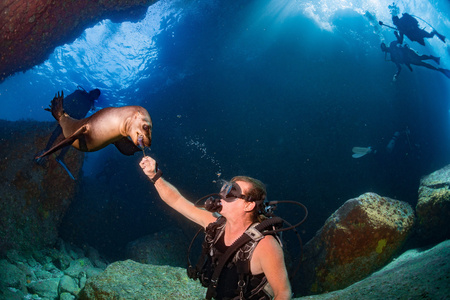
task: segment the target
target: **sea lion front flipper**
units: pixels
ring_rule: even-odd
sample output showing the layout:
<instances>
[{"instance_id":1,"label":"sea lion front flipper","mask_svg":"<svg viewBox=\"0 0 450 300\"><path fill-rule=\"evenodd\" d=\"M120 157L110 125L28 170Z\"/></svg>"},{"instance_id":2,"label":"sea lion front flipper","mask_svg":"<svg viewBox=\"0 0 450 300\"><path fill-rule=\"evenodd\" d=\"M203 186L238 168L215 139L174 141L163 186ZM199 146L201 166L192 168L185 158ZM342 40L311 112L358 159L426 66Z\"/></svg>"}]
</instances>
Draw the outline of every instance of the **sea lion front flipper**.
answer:
<instances>
[{"instance_id":1,"label":"sea lion front flipper","mask_svg":"<svg viewBox=\"0 0 450 300\"><path fill-rule=\"evenodd\" d=\"M64 95L63 91L61 91L61 95L59 94L59 90L58 92L52 100L49 108L45 108L44 110L51 112L54 118L58 121L59 121L61 117L64 113L63 105Z\"/></svg>"},{"instance_id":2,"label":"sea lion front flipper","mask_svg":"<svg viewBox=\"0 0 450 300\"><path fill-rule=\"evenodd\" d=\"M127 137L123 137L123 138L115 142L114 143L114 144L119 151L123 154L129 156L133 155L135 152L142 151Z\"/></svg>"},{"instance_id":3,"label":"sea lion front flipper","mask_svg":"<svg viewBox=\"0 0 450 300\"><path fill-rule=\"evenodd\" d=\"M51 148L35 158L37 159L49 155L55 152L60 149L64 148L64 147L72 145L74 141L84 135L87 130L87 129L86 125L84 125L81 127L70 136L64 139Z\"/></svg>"}]
</instances>

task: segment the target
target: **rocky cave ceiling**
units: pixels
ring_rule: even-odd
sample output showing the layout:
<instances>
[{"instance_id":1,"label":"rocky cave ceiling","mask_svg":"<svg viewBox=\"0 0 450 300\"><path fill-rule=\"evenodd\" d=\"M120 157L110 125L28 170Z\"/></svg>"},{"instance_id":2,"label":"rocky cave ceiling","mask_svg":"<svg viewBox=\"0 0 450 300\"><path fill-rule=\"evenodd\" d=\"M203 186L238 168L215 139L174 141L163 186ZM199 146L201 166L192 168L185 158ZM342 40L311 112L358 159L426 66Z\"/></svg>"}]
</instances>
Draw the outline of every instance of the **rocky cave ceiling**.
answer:
<instances>
[{"instance_id":1,"label":"rocky cave ceiling","mask_svg":"<svg viewBox=\"0 0 450 300\"><path fill-rule=\"evenodd\" d=\"M19 0L1 0L0 5L0 34L1 38L0 47L0 83L9 76L20 71L24 72L34 66L44 62L56 47L73 41L82 33L84 29L91 26L104 19L110 19L115 22L136 21L144 17L148 7L158 1L156 0L65 0L61 1L51 0L33 0L29 1Z\"/></svg>"}]
</instances>

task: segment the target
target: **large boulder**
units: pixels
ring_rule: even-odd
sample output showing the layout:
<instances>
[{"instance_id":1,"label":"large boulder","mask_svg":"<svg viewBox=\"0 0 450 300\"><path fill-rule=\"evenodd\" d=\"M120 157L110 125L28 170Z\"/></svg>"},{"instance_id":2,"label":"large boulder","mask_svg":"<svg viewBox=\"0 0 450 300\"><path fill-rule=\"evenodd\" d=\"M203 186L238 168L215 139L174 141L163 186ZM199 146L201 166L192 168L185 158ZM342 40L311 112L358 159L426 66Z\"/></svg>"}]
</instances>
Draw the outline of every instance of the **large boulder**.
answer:
<instances>
[{"instance_id":1,"label":"large boulder","mask_svg":"<svg viewBox=\"0 0 450 300\"><path fill-rule=\"evenodd\" d=\"M421 242L426 244L439 242L450 238L450 165L447 166L426 176L421 179L419 190L419 196L416 208L416 212L418 220L417 225L417 232Z\"/></svg>"},{"instance_id":2,"label":"large boulder","mask_svg":"<svg viewBox=\"0 0 450 300\"><path fill-rule=\"evenodd\" d=\"M131 259L137 262L156 265L169 265L173 266L184 267L187 265L186 256L186 249L188 249L189 241L181 229L175 228L174 227L152 234L131 242L127 246L127 258ZM185 251L180 251L181 248Z\"/></svg>"},{"instance_id":3,"label":"large boulder","mask_svg":"<svg viewBox=\"0 0 450 300\"><path fill-rule=\"evenodd\" d=\"M368 277L342 290L319 295L308 296L294 299L325 300L366 300L371 299L375 300L382 299L447 299L450 294L450 241L445 241L429 249L416 249L408 250L386 266Z\"/></svg>"},{"instance_id":4,"label":"large boulder","mask_svg":"<svg viewBox=\"0 0 450 300\"><path fill-rule=\"evenodd\" d=\"M164 266L157 266L142 264L129 260L112 263L103 273L95 277L90 278L79 295L79 299L83 300L134 299L201 299L205 294L205 290L198 281L191 280L187 275L186 269Z\"/></svg>"},{"instance_id":5,"label":"large boulder","mask_svg":"<svg viewBox=\"0 0 450 300\"><path fill-rule=\"evenodd\" d=\"M0 152L0 255L4 255L9 249L28 250L39 249L46 246L52 245L57 241L59 225L75 194L78 182L71 179L63 168L57 163L53 157L48 158L42 166L35 163L34 158L37 152L44 149L52 131L56 126L56 122L19 121L15 122L0 120L0 138L2 145ZM64 161L77 179L80 175L84 157L83 153L72 149L67 152Z\"/></svg>"},{"instance_id":6,"label":"large boulder","mask_svg":"<svg viewBox=\"0 0 450 300\"><path fill-rule=\"evenodd\" d=\"M304 257L298 283L294 284L294 288L299 290L302 295L317 294L342 289L364 278L388 263L403 245L414 223L414 212L411 206L405 202L395 200L372 193L367 193L356 198L348 200L334 213L328 218L325 224L318 232L314 238L305 245L304 252Z\"/></svg>"},{"instance_id":7,"label":"large boulder","mask_svg":"<svg viewBox=\"0 0 450 300\"><path fill-rule=\"evenodd\" d=\"M81 34L84 29L106 18L119 21L136 20L143 17L149 6L158 0L119 0L97 1L86 0L68 1L59 1L37 0L30 1L2 0L0 4L0 82L10 75L18 71L25 71L43 62L56 47L73 40Z\"/></svg>"},{"instance_id":8,"label":"large boulder","mask_svg":"<svg viewBox=\"0 0 450 300\"><path fill-rule=\"evenodd\" d=\"M16 266L3 259L4 260L0 260L0 290L8 288L13 288L25 292L25 284L26 276L24 272Z\"/></svg>"}]
</instances>

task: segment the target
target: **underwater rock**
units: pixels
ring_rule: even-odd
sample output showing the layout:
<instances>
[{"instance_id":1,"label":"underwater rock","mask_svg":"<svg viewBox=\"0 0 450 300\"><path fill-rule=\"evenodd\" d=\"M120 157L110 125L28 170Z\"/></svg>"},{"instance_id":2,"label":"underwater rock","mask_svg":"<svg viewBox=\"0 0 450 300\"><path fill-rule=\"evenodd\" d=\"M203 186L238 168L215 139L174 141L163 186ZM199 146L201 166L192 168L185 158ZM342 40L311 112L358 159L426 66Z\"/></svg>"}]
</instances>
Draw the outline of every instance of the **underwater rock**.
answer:
<instances>
[{"instance_id":1,"label":"underwater rock","mask_svg":"<svg viewBox=\"0 0 450 300\"><path fill-rule=\"evenodd\" d=\"M422 178L420 184L418 202L416 208L417 220L417 233L419 238L423 244L427 244L440 242L450 238L450 165L447 166Z\"/></svg>"},{"instance_id":2,"label":"underwater rock","mask_svg":"<svg viewBox=\"0 0 450 300\"><path fill-rule=\"evenodd\" d=\"M166 266L158 266L142 264L129 260L112 263L103 273L95 277L89 278L84 289L80 293L78 299L84 300L115 299L200 299L204 297L206 290L201 285L199 281L192 280L187 276L186 269Z\"/></svg>"},{"instance_id":3,"label":"underwater rock","mask_svg":"<svg viewBox=\"0 0 450 300\"><path fill-rule=\"evenodd\" d=\"M0 288L2 289L8 287L14 288L18 290L25 291L25 287L24 282L25 284L26 275L16 266L10 263L6 260L0 260Z\"/></svg>"},{"instance_id":4,"label":"underwater rock","mask_svg":"<svg viewBox=\"0 0 450 300\"><path fill-rule=\"evenodd\" d=\"M60 279L58 278L51 278L49 279L36 281L30 282L32 283L27 284L27 288L30 293L35 294L36 294L41 297L48 299L57 299L58 295L58 288Z\"/></svg>"},{"instance_id":5,"label":"underwater rock","mask_svg":"<svg viewBox=\"0 0 450 300\"><path fill-rule=\"evenodd\" d=\"M89 259L85 258L79 258L81 259L74 260L70 262L70 266L65 270L64 269L64 274L77 278L81 276L83 276L83 274L87 274L88 277L98 275L96 274L100 272L95 271L95 269L92 264L92 263Z\"/></svg>"},{"instance_id":6,"label":"underwater rock","mask_svg":"<svg viewBox=\"0 0 450 300\"><path fill-rule=\"evenodd\" d=\"M101 269L105 269L107 267L107 263L105 261L101 256L98 251L94 248L89 246L86 250L86 257L92 262L94 266Z\"/></svg>"},{"instance_id":7,"label":"underwater rock","mask_svg":"<svg viewBox=\"0 0 450 300\"><path fill-rule=\"evenodd\" d=\"M84 256L81 249L74 246L63 247L63 251L59 251L53 248L46 248L39 251L34 251L33 255L36 259L30 256L29 252L25 252L11 251L7 261L6 259L0 260L0 300L25 299L75 299L75 297L84 286L87 277L93 277L101 273L105 269L94 268L88 258ZM55 266L58 257L67 256L65 248L69 248L75 252L80 253L79 258L75 261L68 261L73 268L67 273L74 274L69 276ZM61 240L59 244L65 244Z\"/></svg>"},{"instance_id":8,"label":"underwater rock","mask_svg":"<svg viewBox=\"0 0 450 300\"><path fill-rule=\"evenodd\" d=\"M59 300L73 300L77 298L69 293L63 292L65 293L61 293L59 297Z\"/></svg>"},{"instance_id":9,"label":"underwater rock","mask_svg":"<svg viewBox=\"0 0 450 300\"><path fill-rule=\"evenodd\" d=\"M450 241L446 241L430 249L418 249L408 250L383 268L364 279L344 289L320 295L307 296L293 299L301 299L318 300L322 299L345 300L376 299L446 299L450 292ZM81 291L79 299L97 300L102 299L202 299L206 291L199 283L188 278L184 269L175 267L144 265L130 260L111 264L106 271L96 277L89 279L87 287Z\"/></svg>"},{"instance_id":10,"label":"underwater rock","mask_svg":"<svg viewBox=\"0 0 450 300\"><path fill-rule=\"evenodd\" d=\"M2 144L0 148L0 212L0 255L4 255L9 249L26 250L33 250L52 245L57 241L59 225L75 194L78 182L71 179L66 172L56 161L53 157L48 158L43 166L36 164L34 160L35 154L44 148L56 124L55 122L20 121L14 122L0 120L0 140ZM65 157L65 162L75 176L79 176L83 162L84 155L81 151L69 150Z\"/></svg>"},{"instance_id":11,"label":"underwater rock","mask_svg":"<svg viewBox=\"0 0 450 300\"><path fill-rule=\"evenodd\" d=\"M94 1L86 0L58 2L42 0L29 1L3 0L0 3L0 10L2 14L0 20L0 82L12 74L19 71L25 71L47 59L49 55L56 47L72 41L80 35L84 29L104 19L110 19L117 22L134 20L138 20L143 17L150 5L156 2L156 0L126 0Z\"/></svg>"},{"instance_id":12,"label":"underwater rock","mask_svg":"<svg viewBox=\"0 0 450 300\"><path fill-rule=\"evenodd\" d=\"M450 294L450 241L446 241L437 245L430 249L416 249L408 250L383 268L364 279L344 289L320 295L307 296L293 299L326 300L350 300L373 299L447 299Z\"/></svg>"},{"instance_id":13,"label":"underwater rock","mask_svg":"<svg viewBox=\"0 0 450 300\"><path fill-rule=\"evenodd\" d=\"M186 251L180 251L180 249L187 249L189 245L189 241L180 228L170 228L153 234L152 234L131 242L127 246L126 252L126 257L140 263L159 265L169 265L173 266L184 267L187 265L186 256Z\"/></svg>"},{"instance_id":14,"label":"underwater rock","mask_svg":"<svg viewBox=\"0 0 450 300\"><path fill-rule=\"evenodd\" d=\"M404 202L395 200L372 193L367 193L356 198L348 200L334 213L329 217L322 228L317 232L316 236L304 246L304 257L298 282L293 284L294 290L298 289L302 295L317 294L342 289L364 278L388 263L403 245L410 232L414 222L414 212L411 206Z\"/></svg>"},{"instance_id":15,"label":"underwater rock","mask_svg":"<svg viewBox=\"0 0 450 300\"><path fill-rule=\"evenodd\" d=\"M18 290L13 288L7 288L9 289L1 290L0 291L0 300L14 300L33 299L31 298L25 298L25 294Z\"/></svg>"},{"instance_id":16,"label":"underwater rock","mask_svg":"<svg viewBox=\"0 0 450 300\"><path fill-rule=\"evenodd\" d=\"M61 278L61 279L59 283L58 290L59 294L65 293L69 293L73 295L77 295L78 294L80 289L76 281L72 277L65 275Z\"/></svg>"}]
</instances>

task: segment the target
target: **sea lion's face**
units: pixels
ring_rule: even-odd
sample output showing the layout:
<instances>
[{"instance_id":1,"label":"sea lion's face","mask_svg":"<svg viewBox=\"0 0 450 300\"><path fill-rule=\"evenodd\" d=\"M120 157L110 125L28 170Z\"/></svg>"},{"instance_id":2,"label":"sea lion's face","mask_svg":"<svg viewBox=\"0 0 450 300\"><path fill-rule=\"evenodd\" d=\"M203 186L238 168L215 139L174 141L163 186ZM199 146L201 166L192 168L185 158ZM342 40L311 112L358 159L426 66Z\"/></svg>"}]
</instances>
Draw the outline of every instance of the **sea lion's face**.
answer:
<instances>
[{"instance_id":1,"label":"sea lion's face","mask_svg":"<svg viewBox=\"0 0 450 300\"><path fill-rule=\"evenodd\" d=\"M151 143L152 121L148 112L142 107L135 115L130 127L129 135L135 145L143 147L143 146L150 147Z\"/></svg>"}]
</instances>

